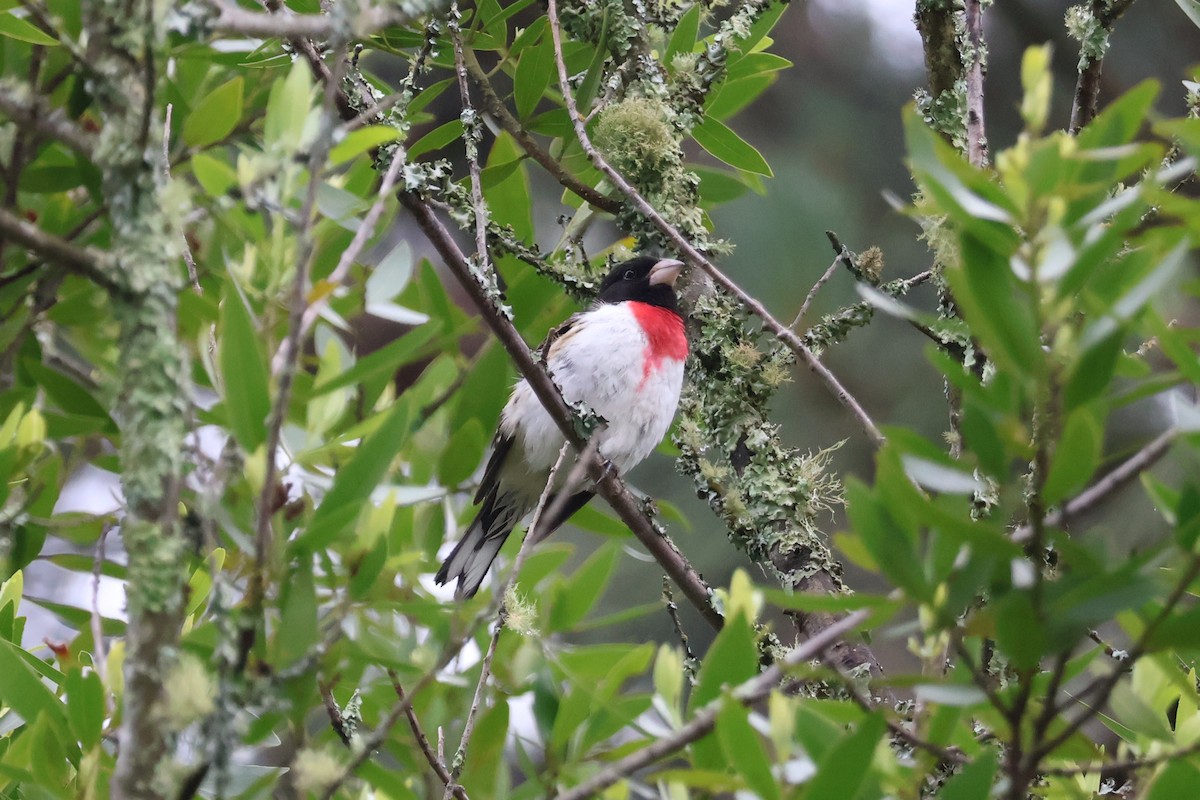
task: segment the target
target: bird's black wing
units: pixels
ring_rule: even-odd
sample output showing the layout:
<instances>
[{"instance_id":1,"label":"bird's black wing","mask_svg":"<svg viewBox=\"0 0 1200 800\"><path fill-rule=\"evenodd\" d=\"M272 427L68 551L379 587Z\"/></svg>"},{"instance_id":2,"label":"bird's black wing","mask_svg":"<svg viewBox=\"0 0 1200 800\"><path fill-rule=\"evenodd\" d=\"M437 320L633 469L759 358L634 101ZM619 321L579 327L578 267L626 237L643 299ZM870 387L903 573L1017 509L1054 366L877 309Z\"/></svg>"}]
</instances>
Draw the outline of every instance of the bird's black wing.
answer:
<instances>
[{"instance_id":1,"label":"bird's black wing","mask_svg":"<svg viewBox=\"0 0 1200 800\"><path fill-rule=\"evenodd\" d=\"M514 443L514 437L504 435L497 433L493 445L493 449L482 479L472 502L477 505L496 490L500 472L504 462Z\"/></svg>"}]
</instances>

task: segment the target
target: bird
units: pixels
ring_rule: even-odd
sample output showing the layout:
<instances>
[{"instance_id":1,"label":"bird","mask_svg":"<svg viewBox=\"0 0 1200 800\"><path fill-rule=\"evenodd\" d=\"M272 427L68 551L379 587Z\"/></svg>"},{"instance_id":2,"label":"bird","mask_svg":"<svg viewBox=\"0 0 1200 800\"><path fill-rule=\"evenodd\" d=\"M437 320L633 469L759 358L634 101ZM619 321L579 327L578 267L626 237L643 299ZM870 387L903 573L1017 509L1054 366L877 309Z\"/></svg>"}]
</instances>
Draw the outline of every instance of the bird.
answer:
<instances>
[{"instance_id":1,"label":"bird","mask_svg":"<svg viewBox=\"0 0 1200 800\"><path fill-rule=\"evenodd\" d=\"M585 404L606 422L597 436L598 453L622 475L646 458L667 433L678 407L689 344L674 285L685 264L679 260L642 255L614 265L601 283L595 303L552 330L540 348L548 370L569 405ZM566 439L524 378L517 382L501 414L490 457L473 501L480 509L434 578L439 586L456 579L455 599L474 597L511 530L535 507ZM539 520L534 542L549 535L592 498L595 489L585 488L570 495L553 518ZM545 507L554 506L553 494Z\"/></svg>"}]
</instances>

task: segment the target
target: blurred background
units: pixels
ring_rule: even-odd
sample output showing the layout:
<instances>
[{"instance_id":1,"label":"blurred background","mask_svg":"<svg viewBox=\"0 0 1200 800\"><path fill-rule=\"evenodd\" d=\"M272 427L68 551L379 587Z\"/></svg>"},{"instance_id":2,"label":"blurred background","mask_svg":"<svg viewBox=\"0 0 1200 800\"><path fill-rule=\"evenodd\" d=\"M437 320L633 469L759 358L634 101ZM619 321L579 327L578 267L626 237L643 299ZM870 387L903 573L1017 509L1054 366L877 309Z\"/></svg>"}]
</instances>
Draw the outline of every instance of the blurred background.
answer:
<instances>
[{"instance_id":1,"label":"blurred background","mask_svg":"<svg viewBox=\"0 0 1200 800\"><path fill-rule=\"evenodd\" d=\"M834 259L824 231L833 230L852 251L879 245L886 261L885 279L907 277L929 268L932 262L914 223L892 209L884 193L907 199L913 189L905 165L900 110L925 83L921 43L912 20L913 3L902 0L795 0L775 30L772 51L794 63L764 95L732 121L732 127L763 152L775 172L763 195L748 193L713 214L718 234L737 245L721 266L781 319L792 320L812 285ZM928 341L900 322L880 316L825 354L825 360L880 424L907 425L937 441L947 426L941 382L923 355ZM989 50L985 112L993 152L1011 144L1018 130L1019 62L1025 47L1052 41L1057 80L1052 125L1067 125L1078 53L1062 22L1069 3L1006 0L989 8L985 20ZM1173 0L1139 0L1117 27L1103 73L1102 105L1143 79L1157 79L1164 87L1157 108L1164 116L1184 113L1183 81L1200 51L1200 34ZM786 443L807 451L847 441L831 462L837 474L872 478L872 450L864 436L824 388L801 368L775 399L774 414ZM726 585L733 570L742 566L764 583L774 583L729 542L721 525L661 451L630 476L638 490L678 505L692 525L668 525L677 544L712 584ZM643 556L624 559L596 616L657 600L662 573ZM91 580L40 560L28 568L28 594L90 607ZM119 503L115 476L94 469L77 475L57 510L107 512ZM659 612L583 635L599 640L675 640L669 617ZM1164 424L1160 405L1152 402L1131 412L1121 430L1108 432L1114 454L1139 445ZM551 247L559 234L559 188L535 173L533 182L543 190L537 223L544 247ZM840 272L818 295L808 322L858 299L850 276ZM30 607L26 642L65 639L65 630L52 614ZM879 631L875 645L886 667L897 672L906 664L902 636ZM1137 487L1120 498L1122 525L1133 528L1152 517ZM116 582L106 578L97 599L105 616L122 617L123 593ZM576 561L597 547L598 537L566 526L556 539L576 545ZM705 648L710 630L681 602L685 626L698 653ZM362 341L377 345L399 333L397 326L375 322L362 326ZM422 237L401 219L395 234L410 241L417 256L433 256ZM414 137L459 114L455 99L433 111L441 118L414 132ZM909 296L910 303L933 310L933 292L924 286ZM880 588L850 568L847 583L865 592ZM845 524L841 513L824 519L824 531L831 536ZM1124 531L1109 531L1114 547L1130 547ZM398 77L404 65L377 69L381 75ZM628 551L641 554L631 537ZM1169 463L1159 470L1185 469Z\"/></svg>"}]
</instances>

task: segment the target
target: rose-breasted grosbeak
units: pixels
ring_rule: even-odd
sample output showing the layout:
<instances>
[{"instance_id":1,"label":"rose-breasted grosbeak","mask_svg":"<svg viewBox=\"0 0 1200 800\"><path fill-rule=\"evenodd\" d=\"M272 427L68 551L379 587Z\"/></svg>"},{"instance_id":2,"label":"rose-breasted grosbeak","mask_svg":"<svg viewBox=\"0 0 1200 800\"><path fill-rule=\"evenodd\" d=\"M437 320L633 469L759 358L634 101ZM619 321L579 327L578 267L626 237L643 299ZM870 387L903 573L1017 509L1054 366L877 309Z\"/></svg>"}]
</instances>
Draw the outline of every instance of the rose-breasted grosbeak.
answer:
<instances>
[{"instance_id":1,"label":"rose-breasted grosbeak","mask_svg":"<svg viewBox=\"0 0 1200 800\"><path fill-rule=\"evenodd\" d=\"M680 261L641 256L616 265L605 278L593 308L576 314L550 333L542 349L549 371L568 403L586 405L607 422L598 439L598 452L623 474L649 455L668 430L678 405L688 345L673 286L683 266ZM483 504L467 531L434 578L439 585L457 578L456 598L473 597L512 528L536 505L565 439L524 378L515 387L501 417L490 460L474 501ZM594 491L585 489L572 494L555 518L540 520L537 538L547 536L592 498Z\"/></svg>"}]
</instances>

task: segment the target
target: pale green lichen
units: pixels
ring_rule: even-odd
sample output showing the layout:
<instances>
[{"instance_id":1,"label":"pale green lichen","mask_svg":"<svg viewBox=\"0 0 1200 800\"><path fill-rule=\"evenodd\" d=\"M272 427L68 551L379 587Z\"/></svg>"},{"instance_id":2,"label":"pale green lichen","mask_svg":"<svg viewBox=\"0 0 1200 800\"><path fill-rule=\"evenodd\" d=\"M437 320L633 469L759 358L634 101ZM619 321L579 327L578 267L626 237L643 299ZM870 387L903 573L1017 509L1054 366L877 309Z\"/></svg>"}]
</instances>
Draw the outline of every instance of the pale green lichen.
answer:
<instances>
[{"instance_id":1,"label":"pale green lichen","mask_svg":"<svg viewBox=\"0 0 1200 800\"><path fill-rule=\"evenodd\" d=\"M163 722L173 730L178 731L212 713L215 708L217 686L204 664L194 656L186 654L181 656L168 673L164 685L164 691L159 711Z\"/></svg>"},{"instance_id":2,"label":"pale green lichen","mask_svg":"<svg viewBox=\"0 0 1200 800\"><path fill-rule=\"evenodd\" d=\"M838 480L826 470L828 454L807 455L780 443L777 426L768 421L767 403L780 382L778 372L791 358L791 352L776 345L754 357L748 353L754 342L743 330L744 316L731 299L722 295L701 296L691 313L700 328L691 340L690 380L681 403L681 421L674 441L680 450L679 468L692 477L697 493L725 522L732 540L757 562L770 569L773 559L797 564L802 573L782 576L789 581L823 569L836 577L838 568L822 538L815 516L841 500ZM787 558L793 553L803 553L803 558Z\"/></svg>"},{"instance_id":3,"label":"pale green lichen","mask_svg":"<svg viewBox=\"0 0 1200 800\"><path fill-rule=\"evenodd\" d=\"M319 795L341 778L344 768L337 756L325 749L305 748L297 753L291 767L294 789L302 796Z\"/></svg>"},{"instance_id":4,"label":"pale green lichen","mask_svg":"<svg viewBox=\"0 0 1200 800\"><path fill-rule=\"evenodd\" d=\"M1103 58L1108 48L1110 31L1094 13L1089 5L1078 5L1068 8L1065 17L1065 24L1069 35L1081 44L1077 68L1082 71L1095 61Z\"/></svg>"},{"instance_id":5,"label":"pale green lichen","mask_svg":"<svg viewBox=\"0 0 1200 800\"><path fill-rule=\"evenodd\" d=\"M540 635L537 625L538 613L536 604L518 591L515 585L509 585L506 589L503 602L504 611L503 622L505 627L524 637L535 637Z\"/></svg>"}]
</instances>

